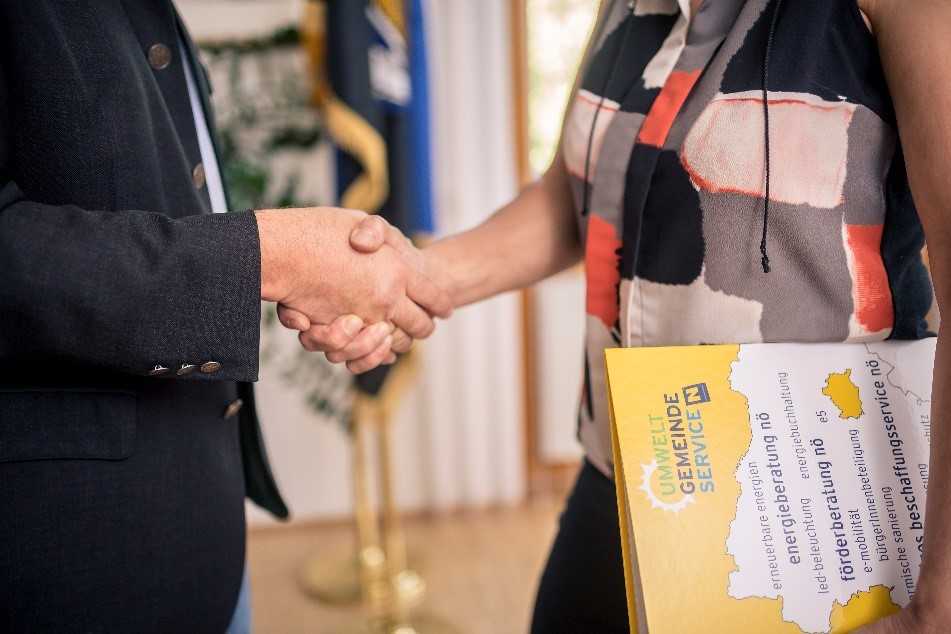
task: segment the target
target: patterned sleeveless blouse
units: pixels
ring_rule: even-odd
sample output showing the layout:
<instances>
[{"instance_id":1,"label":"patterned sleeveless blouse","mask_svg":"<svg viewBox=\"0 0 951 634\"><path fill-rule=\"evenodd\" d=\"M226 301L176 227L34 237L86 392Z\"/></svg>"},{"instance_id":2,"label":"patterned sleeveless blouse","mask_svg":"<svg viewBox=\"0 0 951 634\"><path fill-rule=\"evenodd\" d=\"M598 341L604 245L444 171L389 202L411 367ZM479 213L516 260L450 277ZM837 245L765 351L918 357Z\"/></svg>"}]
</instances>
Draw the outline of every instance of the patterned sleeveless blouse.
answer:
<instances>
[{"instance_id":1,"label":"patterned sleeveless blouse","mask_svg":"<svg viewBox=\"0 0 951 634\"><path fill-rule=\"evenodd\" d=\"M938 327L922 229L910 193L892 105L874 41L854 0L706 0L692 18L688 0L604 0L607 4L565 125L562 152L570 176L580 231L585 248L587 334L579 435L590 460L607 475L613 474L602 350L612 347L791 341L861 341L932 336ZM770 270L766 273L761 252L768 164L769 202L765 244ZM764 67L768 70L768 155L762 87Z\"/></svg>"}]
</instances>

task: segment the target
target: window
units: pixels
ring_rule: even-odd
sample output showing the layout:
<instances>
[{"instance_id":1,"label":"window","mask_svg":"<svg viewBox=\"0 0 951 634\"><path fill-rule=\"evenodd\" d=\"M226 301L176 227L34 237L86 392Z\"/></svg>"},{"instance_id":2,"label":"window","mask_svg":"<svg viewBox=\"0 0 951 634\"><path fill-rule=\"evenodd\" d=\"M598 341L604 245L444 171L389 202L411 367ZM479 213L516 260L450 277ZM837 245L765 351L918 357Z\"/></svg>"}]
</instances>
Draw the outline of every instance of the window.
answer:
<instances>
[{"instance_id":1,"label":"window","mask_svg":"<svg viewBox=\"0 0 951 634\"><path fill-rule=\"evenodd\" d=\"M533 172L537 174L545 170L552 158L559 139L564 110L599 4L596 0L526 0L527 48L529 83L528 87L529 159Z\"/></svg>"}]
</instances>

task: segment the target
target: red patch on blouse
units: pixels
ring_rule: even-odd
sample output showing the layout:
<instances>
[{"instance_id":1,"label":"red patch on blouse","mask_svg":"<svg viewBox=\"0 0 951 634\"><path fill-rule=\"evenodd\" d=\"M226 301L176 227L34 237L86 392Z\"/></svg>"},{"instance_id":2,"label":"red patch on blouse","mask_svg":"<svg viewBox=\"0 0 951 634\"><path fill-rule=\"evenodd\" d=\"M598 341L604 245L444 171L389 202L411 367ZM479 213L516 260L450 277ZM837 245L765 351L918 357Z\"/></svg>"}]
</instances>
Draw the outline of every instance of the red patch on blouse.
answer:
<instances>
[{"instance_id":1,"label":"red patch on blouse","mask_svg":"<svg viewBox=\"0 0 951 634\"><path fill-rule=\"evenodd\" d=\"M594 214L590 214L588 224L585 251L586 295L586 313L599 318L609 330L613 328L618 316L618 300L617 289L620 279L618 251L622 244L617 235L615 229L611 224Z\"/></svg>"},{"instance_id":2,"label":"red patch on blouse","mask_svg":"<svg viewBox=\"0 0 951 634\"><path fill-rule=\"evenodd\" d=\"M863 225L845 224L846 245L852 257L853 271L853 282L856 320L868 331L874 333L893 326L893 303L887 275L881 256L881 242L883 231L883 225Z\"/></svg>"},{"instance_id":3,"label":"red patch on blouse","mask_svg":"<svg viewBox=\"0 0 951 634\"><path fill-rule=\"evenodd\" d=\"M643 122L637 140L641 143L660 148L664 143L677 115L701 73L700 68L692 71L672 71L657 96Z\"/></svg>"}]
</instances>

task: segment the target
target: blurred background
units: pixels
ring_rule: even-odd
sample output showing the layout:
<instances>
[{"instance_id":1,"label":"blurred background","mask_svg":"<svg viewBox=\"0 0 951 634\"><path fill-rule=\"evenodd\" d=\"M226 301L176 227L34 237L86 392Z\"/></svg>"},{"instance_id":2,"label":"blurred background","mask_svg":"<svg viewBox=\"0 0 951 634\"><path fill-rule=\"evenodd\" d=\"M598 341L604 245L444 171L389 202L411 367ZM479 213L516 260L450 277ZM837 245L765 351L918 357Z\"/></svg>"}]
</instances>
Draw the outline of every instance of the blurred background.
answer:
<instances>
[{"instance_id":1,"label":"blurred background","mask_svg":"<svg viewBox=\"0 0 951 634\"><path fill-rule=\"evenodd\" d=\"M583 273L575 268L523 293L514 293L459 311L392 371L355 384L348 374L299 349L295 335L282 329L271 312L264 311L258 406L274 471L293 515L289 523L278 523L249 505L249 561L256 632L353 632L417 624L418 632L526 632L537 580L556 528L557 514L581 460L575 432L582 371ZM595 0L328 0L337 7L310 0L177 0L176 4L201 50L212 84L225 175L235 208L347 204L383 212L422 242L477 225L547 166L557 145L564 106L597 9Z\"/></svg>"}]
</instances>

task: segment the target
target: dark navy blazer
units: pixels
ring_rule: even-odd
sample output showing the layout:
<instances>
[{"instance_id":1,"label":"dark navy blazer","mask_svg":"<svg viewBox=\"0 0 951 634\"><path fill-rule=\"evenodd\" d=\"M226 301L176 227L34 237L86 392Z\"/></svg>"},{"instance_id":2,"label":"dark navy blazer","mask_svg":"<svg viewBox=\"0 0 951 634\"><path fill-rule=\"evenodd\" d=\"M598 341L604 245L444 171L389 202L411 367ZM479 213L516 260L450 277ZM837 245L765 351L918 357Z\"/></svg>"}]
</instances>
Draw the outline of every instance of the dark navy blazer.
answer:
<instances>
[{"instance_id":1,"label":"dark navy blazer","mask_svg":"<svg viewBox=\"0 0 951 634\"><path fill-rule=\"evenodd\" d=\"M264 455L249 382L257 380L260 312L260 251L252 213L212 214L182 64L191 63L211 127L207 77L169 0L4 0L0 5L0 632L222 632L234 608L244 563L244 494L280 517L288 515ZM183 62L178 38L187 42L188 60Z\"/></svg>"}]
</instances>

